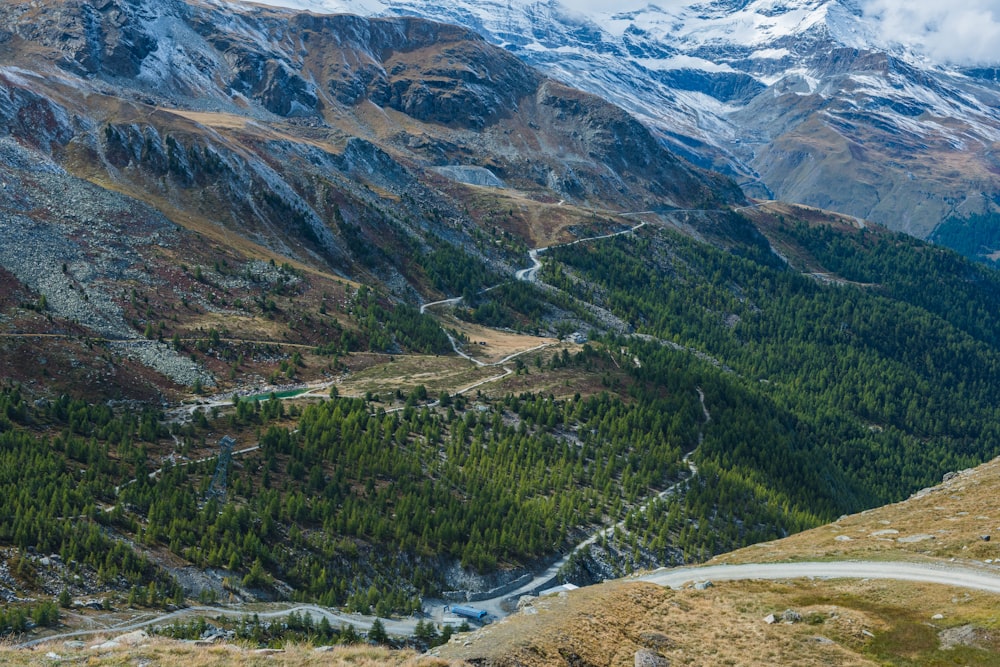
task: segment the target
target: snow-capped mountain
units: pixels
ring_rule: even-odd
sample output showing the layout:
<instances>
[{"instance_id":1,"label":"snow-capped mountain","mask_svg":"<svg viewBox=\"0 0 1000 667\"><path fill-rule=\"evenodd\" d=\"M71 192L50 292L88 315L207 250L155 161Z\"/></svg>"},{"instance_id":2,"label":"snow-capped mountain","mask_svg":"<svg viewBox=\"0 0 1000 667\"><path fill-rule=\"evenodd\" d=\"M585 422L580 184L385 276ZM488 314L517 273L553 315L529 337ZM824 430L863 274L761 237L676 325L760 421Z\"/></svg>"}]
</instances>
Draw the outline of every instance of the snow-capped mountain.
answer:
<instances>
[{"instance_id":1,"label":"snow-capped mountain","mask_svg":"<svg viewBox=\"0 0 1000 667\"><path fill-rule=\"evenodd\" d=\"M626 109L653 128L673 148L700 164L735 175L751 195L776 197L846 212L926 238L944 219L991 212L1000 189L1000 166L993 153L1000 136L1000 87L993 67L947 64L931 41L889 34L885 9L853 0L728 0L663 7L652 5L630 11L582 13L554 1L517 0L265 0L316 12L345 12L372 15L414 15L469 27L555 78L601 95Z\"/></svg>"}]
</instances>

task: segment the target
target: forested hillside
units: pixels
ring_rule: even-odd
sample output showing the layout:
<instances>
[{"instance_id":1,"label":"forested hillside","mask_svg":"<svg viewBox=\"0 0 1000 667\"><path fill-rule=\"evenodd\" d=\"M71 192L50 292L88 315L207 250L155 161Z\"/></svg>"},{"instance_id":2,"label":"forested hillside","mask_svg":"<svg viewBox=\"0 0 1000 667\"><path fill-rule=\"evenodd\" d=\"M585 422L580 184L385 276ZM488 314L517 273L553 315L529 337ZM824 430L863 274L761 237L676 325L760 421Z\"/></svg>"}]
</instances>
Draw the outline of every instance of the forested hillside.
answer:
<instances>
[{"instance_id":1,"label":"forested hillside","mask_svg":"<svg viewBox=\"0 0 1000 667\"><path fill-rule=\"evenodd\" d=\"M747 199L734 181L687 163L627 112L541 75L470 31L415 18L364 19L196 0L0 3L0 394L0 636L65 622L120 628L133 609L292 600L387 617L475 599L497 616L510 612L509 595L538 591L559 576L586 583L653 565L691 562L896 499L1000 452L1000 276L957 254L820 210ZM262 644L290 628L244 623Z\"/></svg>"},{"instance_id":2,"label":"forested hillside","mask_svg":"<svg viewBox=\"0 0 1000 667\"><path fill-rule=\"evenodd\" d=\"M392 351L371 356L345 337L317 346L318 356L334 355L343 374L322 397L283 400L240 397L171 416L131 403L111 407L68 398L29 400L26 387L7 386L0 396L0 449L6 473L0 483L0 540L7 548L7 590L41 589L53 598L100 594L121 604L161 606L196 599L292 598L379 614L408 613L454 586L456 569L497 584L536 569L602 527L624 522L565 567L563 576L583 582L644 566L696 561L732 548L801 530L850 512L892 501L997 454L1000 353L996 331L1000 281L994 271L905 236L753 213L723 213L698 223L719 242L709 243L660 224L647 224L626 235L548 249L537 285L517 280L469 293L467 303L435 318L406 304L389 309L364 286L355 292L348 308L371 349ZM488 367L450 356L447 329L474 355L492 326L569 332L588 321L590 343L544 343L510 330L522 353ZM445 255L438 262L446 281L482 279ZM220 464L216 442L225 433L240 443L230 462ZM51 609L24 610L1 631L17 631L33 613L48 620ZM64 564L58 578L32 554L53 554ZM181 564L212 575L192 580Z\"/></svg>"},{"instance_id":3,"label":"forested hillside","mask_svg":"<svg viewBox=\"0 0 1000 667\"><path fill-rule=\"evenodd\" d=\"M610 347L626 346L643 364L631 374L650 382L663 372L667 345L698 351L731 371L701 382L713 416L694 459L699 469L688 490L629 522L662 559L669 556L669 536L679 536L687 557L703 558L751 540L766 538L774 527L793 531L840 514L898 500L939 480L944 472L968 467L996 455L1000 449L996 395L1000 388L996 319L1000 281L993 271L907 237L877 231L846 233L826 227L788 222L769 231L830 271L822 279L790 269L756 242L730 253L666 230L651 230L598 245L557 248L543 278L566 289L582 282L593 286L606 308L635 325L638 336L606 340Z\"/></svg>"},{"instance_id":4,"label":"forested hillside","mask_svg":"<svg viewBox=\"0 0 1000 667\"><path fill-rule=\"evenodd\" d=\"M702 414L689 379L680 374L658 385L661 394L636 401L606 393L560 400L527 392L471 404L463 397L442 394L433 409L422 386L407 395L401 407L388 412L378 399L337 398L286 413L281 401L235 401L230 415L218 424L236 434L259 431L259 449L242 456L228 477L228 493L221 499L209 489L216 460L153 471L149 455L166 434L154 414L113 416L109 410L63 400L42 410L29 408L16 388L3 394L6 417L0 425L8 476L3 482L4 540L25 552L55 553L81 573L109 587L131 586L130 601L155 605L184 598L176 584L122 542L125 537L153 550L163 547L199 567L231 571L236 585L264 592L294 591L294 596L366 612L408 612L419 607L419 596L441 591L440 565L453 558L470 569L486 572L547 556L585 528L595 526L674 479L683 468L682 453L694 448ZM585 350L571 358L556 356L543 362L551 370L566 366L581 370L603 363L598 352ZM193 424L172 430L187 448L203 446L210 422L202 415ZM21 427L32 427L57 435L31 435ZM37 497L53 498L38 506ZM19 482L26 473L33 484Z\"/></svg>"}]
</instances>

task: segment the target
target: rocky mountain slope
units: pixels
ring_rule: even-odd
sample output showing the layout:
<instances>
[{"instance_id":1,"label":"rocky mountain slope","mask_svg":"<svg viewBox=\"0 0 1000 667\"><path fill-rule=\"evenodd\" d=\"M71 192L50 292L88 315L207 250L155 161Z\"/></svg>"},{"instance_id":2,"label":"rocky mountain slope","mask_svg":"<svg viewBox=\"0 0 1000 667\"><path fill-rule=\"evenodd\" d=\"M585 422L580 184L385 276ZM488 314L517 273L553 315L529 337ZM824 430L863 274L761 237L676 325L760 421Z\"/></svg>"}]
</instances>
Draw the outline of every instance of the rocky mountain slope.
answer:
<instances>
[{"instance_id":1,"label":"rocky mountain slope","mask_svg":"<svg viewBox=\"0 0 1000 667\"><path fill-rule=\"evenodd\" d=\"M462 181L517 189L534 201L561 201L597 209L716 206L741 201L743 195L726 179L703 172L667 152L644 127L620 109L547 78L467 30L410 18L372 20L348 16L322 16L217 3L55 0L0 8L0 136L5 179L0 194L0 225L7 241L0 249L0 267L27 288L64 334L76 325L180 385L214 384L218 374L149 339L146 328L156 329L155 339L203 337L224 316L247 338L275 340L272 322L301 318L278 301L272 309L265 297L252 309L254 287L288 288L315 305L338 290L335 280L355 279L412 302L463 289L465 283L445 280L432 258L457 248L481 274L523 260L518 244L495 243L491 235L517 228L520 209L501 216L469 206ZM313 325L284 334L284 342L314 344L330 333ZM296 268L295 286L265 269L268 262ZM23 320L10 329L14 334L40 331ZM484 236L482 217L497 218ZM212 281L201 272L214 266Z\"/></svg>"},{"instance_id":2,"label":"rocky mountain slope","mask_svg":"<svg viewBox=\"0 0 1000 667\"><path fill-rule=\"evenodd\" d=\"M851 0L819 0L688 3L666 7L653 4L629 11L579 11L558 2L512 2L442 3L431 0L268 0L268 4L294 5L318 11L347 11L370 15L417 15L468 26L554 78L608 98L642 119L676 151L697 162L733 174L750 193L841 211L926 239L944 220L994 212L999 185L994 147L1000 133L995 67L955 63L917 42L889 41L879 22L884 19L870 4ZM975 247L976 255L987 256L997 243L991 238L986 248Z\"/></svg>"}]
</instances>

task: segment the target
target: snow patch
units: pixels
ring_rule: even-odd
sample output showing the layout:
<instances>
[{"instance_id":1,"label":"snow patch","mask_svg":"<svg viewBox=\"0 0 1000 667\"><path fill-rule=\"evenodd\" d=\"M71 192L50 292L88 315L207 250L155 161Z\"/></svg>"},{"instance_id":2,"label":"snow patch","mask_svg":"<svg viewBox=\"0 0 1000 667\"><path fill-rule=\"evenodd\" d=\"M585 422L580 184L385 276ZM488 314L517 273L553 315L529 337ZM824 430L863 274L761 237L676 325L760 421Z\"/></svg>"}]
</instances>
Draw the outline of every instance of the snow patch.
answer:
<instances>
[{"instance_id":1,"label":"snow patch","mask_svg":"<svg viewBox=\"0 0 1000 667\"><path fill-rule=\"evenodd\" d=\"M692 69L708 72L714 72L733 73L739 71L725 63L718 63L694 56L678 55L670 58L662 59L636 58L635 62L650 70L661 70Z\"/></svg>"},{"instance_id":2,"label":"snow patch","mask_svg":"<svg viewBox=\"0 0 1000 667\"><path fill-rule=\"evenodd\" d=\"M779 60L793 54L786 48L768 48L758 50L749 55L751 59L760 60L765 60L769 59L774 60Z\"/></svg>"}]
</instances>

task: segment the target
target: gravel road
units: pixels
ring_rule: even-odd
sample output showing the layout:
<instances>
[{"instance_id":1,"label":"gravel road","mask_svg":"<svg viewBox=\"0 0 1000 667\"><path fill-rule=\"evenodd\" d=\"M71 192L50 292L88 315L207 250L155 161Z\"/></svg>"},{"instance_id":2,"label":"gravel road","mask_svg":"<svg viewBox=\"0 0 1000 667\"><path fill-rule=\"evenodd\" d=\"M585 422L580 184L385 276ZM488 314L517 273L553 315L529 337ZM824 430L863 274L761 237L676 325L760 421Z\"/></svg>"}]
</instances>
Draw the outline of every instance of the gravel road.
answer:
<instances>
[{"instance_id":1,"label":"gravel road","mask_svg":"<svg viewBox=\"0 0 1000 667\"><path fill-rule=\"evenodd\" d=\"M721 565L692 568L661 569L635 579L678 589L691 582L702 581L774 580L802 578L833 579L837 578L898 580L947 585L1000 594L1000 572L940 565L894 562L843 561L839 562L811 562Z\"/></svg>"}]
</instances>

